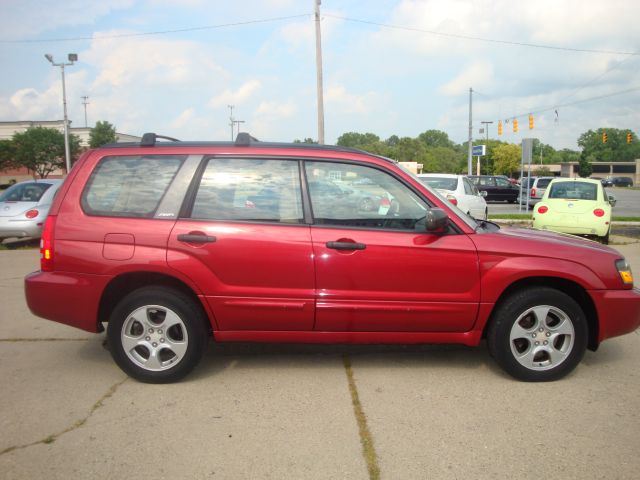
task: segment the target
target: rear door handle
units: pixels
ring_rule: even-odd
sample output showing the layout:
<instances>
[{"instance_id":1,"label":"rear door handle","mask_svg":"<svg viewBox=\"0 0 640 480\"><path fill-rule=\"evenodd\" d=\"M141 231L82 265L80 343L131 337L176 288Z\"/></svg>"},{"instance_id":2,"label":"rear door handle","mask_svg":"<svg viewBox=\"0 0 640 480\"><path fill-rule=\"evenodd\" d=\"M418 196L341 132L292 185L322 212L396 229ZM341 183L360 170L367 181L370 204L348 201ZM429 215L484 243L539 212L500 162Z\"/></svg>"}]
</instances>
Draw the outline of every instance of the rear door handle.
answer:
<instances>
[{"instance_id":1,"label":"rear door handle","mask_svg":"<svg viewBox=\"0 0 640 480\"><path fill-rule=\"evenodd\" d=\"M366 249L366 244L360 243L350 242L330 241L326 243L326 247L331 249L342 250L362 250Z\"/></svg>"},{"instance_id":2,"label":"rear door handle","mask_svg":"<svg viewBox=\"0 0 640 480\"><path fill-rule=\"evenodd\" d=\"M179 234L177 237L178 240L182 242L191 243L201 244L208 243L212 243L216 242L216 237L203 234Z\"/></svg>"}]
</instances>

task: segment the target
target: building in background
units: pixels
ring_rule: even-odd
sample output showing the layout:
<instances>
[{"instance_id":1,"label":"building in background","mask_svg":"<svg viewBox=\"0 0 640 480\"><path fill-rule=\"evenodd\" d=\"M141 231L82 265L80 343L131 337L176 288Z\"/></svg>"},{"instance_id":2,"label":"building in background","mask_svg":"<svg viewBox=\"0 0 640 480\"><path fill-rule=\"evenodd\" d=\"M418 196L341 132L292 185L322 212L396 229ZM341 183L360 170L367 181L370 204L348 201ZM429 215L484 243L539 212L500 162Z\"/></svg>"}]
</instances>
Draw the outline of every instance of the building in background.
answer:
<instances>
[{"instance_id":1,"label":"building in background","mask_svg":"<svg viewBox=\"0 0 640 480\"><path fill-rule=\"evenodd\" d=\"M64 120L52 120L50 121L0 121L0 140L9 140L17 133L22 133L32 127L42 127L55 129L64 133ZM31 173L24 168L19 168L0 171L0 184L5 184L12 180L20 181L31 179L32 177ZM75 134L80 140L80 145L82 150L88 150L91 127L84 127L76 128L70 127L69 134ZM116 132L116 140L118 143L123 142L139 142L142 137ZM54 171L49 177L52 178L61 178L64 174L64 170Z\"/></svg>"}]
</instances>

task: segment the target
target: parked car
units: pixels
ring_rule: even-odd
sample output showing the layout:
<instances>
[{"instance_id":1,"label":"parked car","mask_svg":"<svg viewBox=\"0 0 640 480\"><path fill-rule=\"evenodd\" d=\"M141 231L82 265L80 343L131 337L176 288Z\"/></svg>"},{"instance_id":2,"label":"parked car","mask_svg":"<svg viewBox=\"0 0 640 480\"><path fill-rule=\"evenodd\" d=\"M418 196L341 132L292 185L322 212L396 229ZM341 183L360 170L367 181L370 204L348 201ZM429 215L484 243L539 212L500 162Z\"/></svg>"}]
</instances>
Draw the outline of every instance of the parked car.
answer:
<instances>
[{"instance_id":1,"label":"parked car","mask_svg":"<svg viewBox=\"0 0 640 480\"><path fill-rule=\"evenodd\" d=\"M612 183L610 177L605 177L607 178L601 178L600 180L602 184L604 187L611 186L612 186Z\"/></svg>"},{"instance_id":2,"label":"parked car","mask_svg":"<svg viewBox=\"0 0 640 480\"><path fill-rule=\"evenodd\" d=\"M41 180L25 181L14 184L0 194L0 242L8 238L24 239L29 238L39 238L45 220L54 197L63 180L55 179L43 179Z\"/></svg>"},{"instance_id":3,"label":"parked car","mask_svg":"<svg viewBox=\"0 0 640 480\"><path fill-rule=\"evenodd\" d=\"M511 203L515 203L520 191L518 186L509 181L508 177L502 176L481 175L479 176L472 175L467 176L479 191L488 193L485 197L486 201L505 201Z\"/></svg>"},{"instance_id":4,"label":"parked car","mask_svg":"<svg viewBox=\"0 0 640 480\"><path fill-rule=\"evenodd\" d=\"M35 315L95 333L107 328L108 348L116 363L129 375L143 382L173 382L187 375L199 361L211 336L218 342L381 343L458 343L475 347L485 338L491 355L506 372L523 381L548 381L563 377L578 365L586 348L595 349L608 338L631 332L640 326L640 290L634 288L630 264L614 249L580 238L532 229L508 228L470 218L395 161L347 148L317 145L262 143L243 133L234 142L156 142L156 134L145 134L141 142L109 145L85 152L71 170L53 203L42 234L40 270L25 277L26 301ZM355 182L362 177L359 193L380 196L380 206L369 211L342 205L340 196L326 197L312 184L330 181ZM276 209L272 198L265 213L247 199L269 185L279 196Z\"/></svg>"},{"instance_id":5,"label":"parked car","mask_svg":"<svg viewBox=\"0 0 640 480\"><path fill-rule=\"evenodd\" d=\"M527 182L527 177L523 177L522 192L522 202L518 194L517 203L528 206L528 208L533 208L542 198L548 185L556 177L529 177Z\"/></svg>"},{"instance_id":6,"label":"parked car","mask_svg":"<svg viewBox=\"0 0 640 480\"><path fill-rule=\"evenodd\" d=\"M430 186L438 191L449 201L456 206L463 212L477 219L481 219L486 220L488 216L488 208L485 200L486 192L479 192L469 179L462 175L446 174L419 174L418 177L423 183Z\"/></svg>"},{"instance_id":7,"label":"parked car","mask_svg":"<svg viewBox=\"0 0 640 480\"><path fill-rule=\"evenodd\" d=\"M612 186L617 187L632 187L633 185L633 181L631 178L627 177L612 177L610 180Z\"/></svg>"},{"instance_id":8,"label":"parked car","mask_svg":"<svg viewBox=\"0 0 640 480\"><path fill-rule=\"evenodd\" d=\"M533 222L533 227L544 230L548 230L585 236L594 237L603 243L608 244L610 232L612 207L615 203L615 199L607 195L600 181L593 179L557 178L550 182L543 198L534 209Z\"/></svg>"}]
</instances>

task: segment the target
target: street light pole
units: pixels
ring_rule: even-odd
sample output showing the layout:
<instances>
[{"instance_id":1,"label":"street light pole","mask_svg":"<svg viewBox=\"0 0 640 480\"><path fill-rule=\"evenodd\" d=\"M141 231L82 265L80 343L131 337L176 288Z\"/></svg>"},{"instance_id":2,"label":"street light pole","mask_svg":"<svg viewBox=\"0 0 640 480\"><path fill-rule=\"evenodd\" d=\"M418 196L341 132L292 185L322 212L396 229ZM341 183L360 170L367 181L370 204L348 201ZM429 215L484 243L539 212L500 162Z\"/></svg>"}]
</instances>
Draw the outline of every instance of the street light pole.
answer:
<instances>
[{"instance_id":1,"label":"street light pole","mask_svg":"<svg viewBox=\"0 0 640 480\"><path fill-rule=\"evenodd\" d=\"M317 91L317 112L318 134L318 144L325 144L324 123L323 85L322 59L321 40L320 15L320 6L321 0L314 0L315 27L316 45L316 69Z\"/></svg>"},{"instance_id":2,"label":"street light pole","mask_svg":"<svg viewBox=\"0 0 640 480\"><path fill-rule=\"evenodd\" d=\"M78 58L77 54L68 54L68 63L63 62L59 63L55 63L51 54L45 54L45 58L54 66L58 66L61 68L62 88L63 93L64 131L65 159L67 174L70 172L71 168L69 141L69 132L67 110L66 93L65 76L64 72L65 66L73 65Z\"/></svg>"},{"instance_id":3,"label":"street light pole","mask_svg":"<svg viewBox=\"0 0 640 480\"><path fill-rule=\"evenodd\" d=\"M494 122L492 121L481 121L480 123L484 125L484 128L486 132L486 139L485 156L487 156L488 157L489 153L488 141L489 139L488 125L492 124ZM480 175L480 170L478 167L478 175ZM488 159L487 157L487 161L486 163L488 166Z\"/></svg>"}]
</instances>

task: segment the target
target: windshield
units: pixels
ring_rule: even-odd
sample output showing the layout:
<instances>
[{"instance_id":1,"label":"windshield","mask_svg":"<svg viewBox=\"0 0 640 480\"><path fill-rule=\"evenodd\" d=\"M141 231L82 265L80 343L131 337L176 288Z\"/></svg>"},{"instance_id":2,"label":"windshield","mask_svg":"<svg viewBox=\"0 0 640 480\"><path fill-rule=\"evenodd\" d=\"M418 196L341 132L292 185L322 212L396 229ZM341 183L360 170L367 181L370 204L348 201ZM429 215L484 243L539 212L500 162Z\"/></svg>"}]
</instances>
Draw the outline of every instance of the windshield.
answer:
<instances>
[{"instance_id":1,"label":"windshield","mask_svg":"<svg viewBox=\"0 0 640 480\"><path fill-rule=\"evenodd\" d=\"M596 200L597 198L597 184L585 182L571 181L565 182L557 182L552 184L548 197L549 199Z\"/></svg>"},{"instance_id":2,"label":"windshield","mask_svg":"<svg viewBox=\"0 0 640 480\"><path fill-rule=\"evenodd\" d=\"M469 216L457 207L450 202L441 194L434 188L427 184L423 183L421 178L417 176L417 175L400 164L396 162L396 165L406 173L418 181L428 190L435 196L439 198L443 202L459 217L471 228L475 230L479 225L477 221L473 218Z\"/></svg>"},{"instance_id":3,"label":"windshield","mask_svg":"<svg viewBox=\"0 0 640 480\"><path fill-rule=\"evenodd\" d=\"M0 195L0 202L15 202L19 201L30 202L38 202L44 193L51 185L50 183L42 183L30 182L28 183L19 183L12 186Z\"/></svg>"}]
</instances>

